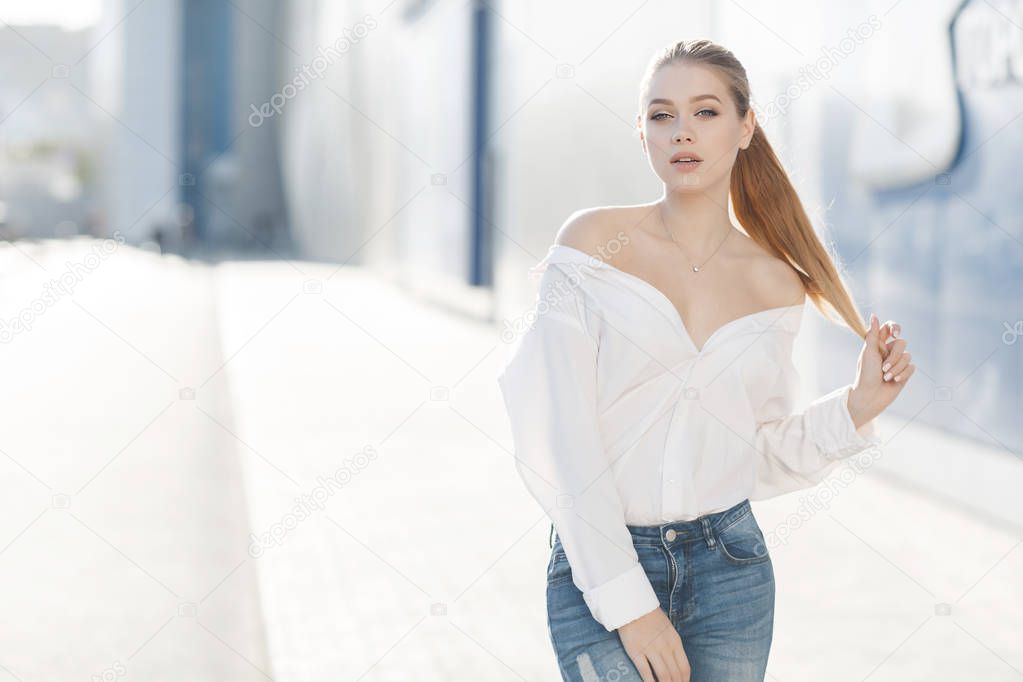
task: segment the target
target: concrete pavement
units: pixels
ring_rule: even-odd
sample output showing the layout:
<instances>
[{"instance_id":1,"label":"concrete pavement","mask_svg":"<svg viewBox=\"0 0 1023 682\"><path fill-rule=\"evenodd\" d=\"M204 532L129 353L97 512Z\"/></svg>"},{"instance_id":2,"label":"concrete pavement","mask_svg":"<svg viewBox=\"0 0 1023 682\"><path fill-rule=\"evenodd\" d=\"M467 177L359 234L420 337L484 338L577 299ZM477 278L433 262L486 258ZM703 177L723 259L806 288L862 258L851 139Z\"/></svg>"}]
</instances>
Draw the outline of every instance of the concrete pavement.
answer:
<instances>
[{"instance_id":1,"label":"concrete pavement","mask_svg":"<svg viewBox=\"0 0 1023 682\"><path fill-rule=\"evenodd\" d=\"M244 679L309 680L557 680L543 609L548 523L514 474L510 437L494 377L507 351L494 327L421 302L367 270L304 262L236 262L209 268L120 247L72 296L42 314L30 333L10 339L3 356L15 390L5 392L4 484L10 511L0 528L0 603L17 616L0 625L0 662L14 679L58 679L100 673L117 660L144 679ZM769 680L1015 680L1023 678L1023 526L1019 496L1023 475L1019 460L997 447L947 437L904 418L884 416L880 423L887 442L883 458L842 484L753 504L764 531L786 530L786 541L771 548L779 583ZM3 253L5 315L39 294L29 259L7 249ZM60 245L41 263L56 274L69 257ZM182 601L197 604L196 615L176 615ZM946 409L921 395L918 409ZM68 506L54 508L53 494L70 495Z\"/></svg>"},{"instance_id":2,"label":"concrete pavement","mask_svg":"<svg viewBox=\"0 0 1023 682\"><path fill-rule=\"evenodd\" d=\"M215 374L222 361L211 269L108 242L80 240L13 243L1 247L0 356L5 387L0 396L4 425L0 438L0 484L5 502L0 531L0 680L267 680L269 672L253 562L246 551L247 520L237 442L229 433L232 405L222 373ZM21 318L23 330L10 322Z\"/></svg>"}]
</instances>

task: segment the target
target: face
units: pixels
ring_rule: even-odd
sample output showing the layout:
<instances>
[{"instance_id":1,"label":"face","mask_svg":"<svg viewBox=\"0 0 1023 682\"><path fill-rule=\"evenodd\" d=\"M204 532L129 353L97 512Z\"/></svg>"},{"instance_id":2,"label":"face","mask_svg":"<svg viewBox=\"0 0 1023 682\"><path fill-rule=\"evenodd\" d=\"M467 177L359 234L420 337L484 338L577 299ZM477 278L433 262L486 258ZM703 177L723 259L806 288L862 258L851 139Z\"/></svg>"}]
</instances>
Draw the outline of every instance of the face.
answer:
<instances>
[{"instance_id":1,"label":"face","mask_svg":"<svg viewBox=\"0 0 1023 682\"><path fill-rule=\"evenodd\" d=\"M723 181L727 184L738 151L748 146L754 131L754 115L752 108L743 119L739 117L725 83L710 68L678 63L662 67L651 79L642 101L643 108L637 119L642 145L652 169L670 189L674 188L699 190ZM673 156L692 154L703 161L672 163Z\"/></svg>"}]
</instances>

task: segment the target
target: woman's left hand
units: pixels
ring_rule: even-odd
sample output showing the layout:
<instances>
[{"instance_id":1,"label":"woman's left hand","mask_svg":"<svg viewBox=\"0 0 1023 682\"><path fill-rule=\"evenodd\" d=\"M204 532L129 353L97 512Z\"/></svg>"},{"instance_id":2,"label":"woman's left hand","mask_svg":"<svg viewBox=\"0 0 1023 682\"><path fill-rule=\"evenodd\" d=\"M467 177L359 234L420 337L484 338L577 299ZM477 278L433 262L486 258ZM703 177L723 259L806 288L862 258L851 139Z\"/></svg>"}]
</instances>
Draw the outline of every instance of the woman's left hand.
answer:
<instances>
[{"instance_id":1,"label":"woman's left hand","mask_svg":"<svg viewBox=\"0 0 1023 682\"><path fill-rule=\"evenodd\" d=\"M914 372L915 366L910 362L911 356L906 350L906 340L898 337L901 326L890 320L881 326L876 315L871 313L870 323L859 358L856 381L850 394L848 408L857 428L878 415L896 398Z\"/></svg>"}]
</instances>

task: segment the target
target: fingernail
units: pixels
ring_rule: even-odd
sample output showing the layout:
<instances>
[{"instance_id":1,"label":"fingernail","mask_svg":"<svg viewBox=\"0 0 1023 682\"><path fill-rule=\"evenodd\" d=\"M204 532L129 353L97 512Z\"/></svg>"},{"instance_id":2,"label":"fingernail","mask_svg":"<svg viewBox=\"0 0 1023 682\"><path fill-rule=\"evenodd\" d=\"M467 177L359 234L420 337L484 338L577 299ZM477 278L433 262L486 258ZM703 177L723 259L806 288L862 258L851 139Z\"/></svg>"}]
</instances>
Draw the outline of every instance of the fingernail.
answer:
<instances>
[{"instance_id":1,"label":"fingernail","mask_svg":"<svg viewBox=\"0 0 1023 682\"><path fill-rule=\"evenodd\" d=\"M891 366L890 363L887 363L883 365L882 369L885 373L886 372L890 369Z\"/></svg>"},{"instance_id":2,"label":"fingernail","mask_svg":"<svg viewBox=\"0 0 1023 682\"><path fill-rule=\"evenodd\" d=\"M891 376L892 376L891 373L886 373L884 376L884 380L890 380Z\"/></svg>"}]
</instances>

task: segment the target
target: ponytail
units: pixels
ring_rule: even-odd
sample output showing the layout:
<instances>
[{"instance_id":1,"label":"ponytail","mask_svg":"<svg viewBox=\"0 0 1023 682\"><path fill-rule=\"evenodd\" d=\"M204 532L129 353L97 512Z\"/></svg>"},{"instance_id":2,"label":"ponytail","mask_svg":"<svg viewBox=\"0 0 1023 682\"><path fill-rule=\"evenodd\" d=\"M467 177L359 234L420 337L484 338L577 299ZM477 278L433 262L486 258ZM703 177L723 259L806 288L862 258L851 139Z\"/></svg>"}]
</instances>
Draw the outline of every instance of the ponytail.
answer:
<instances>
[{"instance_id":1,"label":"ponytail","mask_svg":"<svg viewBox=\"0 0 1023 682\"><path fill-rule=\"evenodd\" d=\"M791 264L798 272L808 296L826 318L833 319L834 312L862 338L866 335L867 329L831 257L817 236L799 197L758 122L749 145L745 150L739 150L730 178L730 193L735 215L751 239L774 255Z\"/></svg>"}]
</instances>

